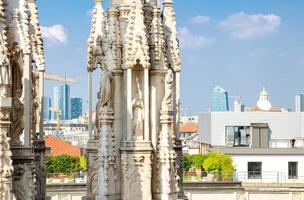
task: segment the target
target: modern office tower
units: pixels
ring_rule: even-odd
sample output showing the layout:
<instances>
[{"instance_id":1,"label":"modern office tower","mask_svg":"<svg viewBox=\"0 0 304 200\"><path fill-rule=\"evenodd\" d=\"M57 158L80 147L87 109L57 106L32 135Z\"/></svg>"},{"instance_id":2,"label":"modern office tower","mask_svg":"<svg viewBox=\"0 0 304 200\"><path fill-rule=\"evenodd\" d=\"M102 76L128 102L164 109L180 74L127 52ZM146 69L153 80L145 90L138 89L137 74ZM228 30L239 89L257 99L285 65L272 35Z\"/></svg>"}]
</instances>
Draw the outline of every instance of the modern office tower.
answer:
<instances>
[{"instance_id":1,"label":"modern office tower","mask_svg":"<svg viewBox=\"0 0 304 200\"><path fill-rule=\"evenodd\" d=\"M70 86L66 84L62 86L58 86L54 87L54 103L53 108L61 111L61 120L67 120L71 119L71 111L70 92ZM55 119L55 115L53 112L53 119Z\"/></svg>"},{"instance_id":2,"label":"modern office tower","mask_svg":"<svg viewBox=\"0 0 304 200\"><path fill-rule=\"evenodd\" d=\"M71 108L70 91L70 86L66 84L65 83L62 87L61 85L62 91L62 112L61 119L66 120L72 119L71 118Z\"/></svg>"},{"instance_id":3,"label":"modern office tower","mask_svg":"<svg viewBox=\"0 0 304 200\"><path fill-rule=\"evenodd\" d=\"M304 101L303 97L304 98L303 94L297 94L295 97L295 112L304 112Z\"/></svg>"},{"instance_id":4,"label":"modern office tower","mask_svg":"<svg viewBox=\"0 0 304 200\"><path fill-rule=\"evenodd\" d=\"M53 95L54 98L53 103L53 108L62 112L62 87L60 86L56 86L55 88L54 86ZM52 119L56 119L56 114L54 113L52 113Z\"/></svg>"},{"instance_id":5,"label":"modern office tower","mask_svg":"<svg viewBox=\"0 0 304 200\"><path fill-rule=\"evenodd\" d=\"M81 98L75 97L73 98L71 98L71 119L76 119L80 117L81 115L82 117L82 108L83 100Z\"/></svg>"},{"instance_id":6,"label":"modern office tower","mask_svg":"<svg viewBox=\"0 0 304 200\"><path fill-rule=\"evenodd\" d=\"M52 113L50 109L52 105L51 104L51 98L46 96L44 97L43 98L43 106L44 114L43 112L44 116L44 120L50 120L52 117Z\"/></svg>"},{"instance_id":7,"label":"modern office tower","mask_svg":"<svg viewBox=\"0 0 304 200\"><path fill-rule=\"evenodd\" d=\"M219 86L215 86L213 89L212 100L212 111L215 112L224 112L229 111L228 93L228 92Z\"/></svg>"}]
</instances>

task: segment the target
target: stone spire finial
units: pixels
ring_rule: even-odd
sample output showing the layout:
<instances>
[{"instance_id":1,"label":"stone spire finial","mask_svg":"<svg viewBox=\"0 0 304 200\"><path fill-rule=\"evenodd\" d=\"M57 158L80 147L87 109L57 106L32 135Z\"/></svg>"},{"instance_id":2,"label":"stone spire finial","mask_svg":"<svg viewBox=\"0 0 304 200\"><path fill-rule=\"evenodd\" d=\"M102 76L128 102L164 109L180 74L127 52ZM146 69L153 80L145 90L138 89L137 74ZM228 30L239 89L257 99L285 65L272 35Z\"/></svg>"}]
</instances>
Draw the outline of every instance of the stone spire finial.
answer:
<instances>
[{"instance_id":1,"label":"stone spire finial","mask_svg":"<svg viewBox=\"0 0 304 200\"><path fill-rule=\"evenodd\" d=\"M90 35L88 41L88 65L87 67L88 71L92 71L96 68L97 59L101 58L103 55L102 49L102 45L105 35L105 22L104 11L102 5L102 0L95 0L95 5L93 10L93 14L91 24L91 30Z\"/></svg>"},{"instance_id":2,"label":"stone spire finial","mask_svg":"<svg viewBox=\"0 0 304 200\"><path fill-rule=\"evenodd\" d=\"M124 53L124 68L131 68L137 64L142 65L145 69L150 67L149 59L150 61L149 53L148 38L144 21L143 2L140 0L134 0L131 5L131 11L128 17L128 25L126 29L126 34L125 38L126 46Z\"/></svg>"},{"instance_id":3,"label":"stone spire finial","mask_svg":"<svg viewBox=\"0 0 304 200\"><path fill-rule=\"evenodd\" d=\"M173 0L164 0L163 3L163 24L165 32L165 40L167 44L168 48L168 54L167 52L169 62L174 71L180 71L180 65L181 65L179 49L179 43L177 37L176 23L175 12L173 6Z\"/></svg>"}]
</instances>

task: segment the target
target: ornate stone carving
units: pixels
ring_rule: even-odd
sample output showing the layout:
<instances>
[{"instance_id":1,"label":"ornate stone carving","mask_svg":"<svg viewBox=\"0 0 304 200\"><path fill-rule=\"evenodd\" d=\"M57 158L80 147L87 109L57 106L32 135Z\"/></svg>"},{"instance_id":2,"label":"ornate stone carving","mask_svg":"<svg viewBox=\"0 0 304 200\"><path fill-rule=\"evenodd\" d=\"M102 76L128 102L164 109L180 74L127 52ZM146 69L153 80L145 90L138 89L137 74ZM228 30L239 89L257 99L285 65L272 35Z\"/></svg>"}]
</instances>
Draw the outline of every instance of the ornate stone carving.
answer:
<instances>
[{"instance_id":1,"label":"ornate stone carving","mask_svg":"<svg viewBox=\"0 0 304 200\"><path fill-rule=\"evenodd\" d=\"M133 0L131 4L131 12L128 17L128 24L126 32L125 41L124 55L123 59L124 67L127 68L131 68L137 64L141 64L145 68L150 68L150 62L148 40L145 25L144 23L143 6L142 0Z\"/></svg>"},{"instance_id":2,"label":"ornate stone carving","mask_svg":"<svg viewBox=\"0 0 304 200\"><path fill-rule=\"evenodd\" d=\"M175 103L177 95L176 84L179 80L175 78L175 71L180 68L177 36L174 12L171 1L165 0L166 17L163 21L156 1L132 0L127 1L117 0L111 0L105 18L100 0L95 0L95 7L93 12L91 33L88 42L88 69L90 73L95 70L97 63L101 66L104 76L101 80L101 86L98 93L98 102L96 106L96 130L99 142L98 151L98 176L92 169L89 173L89 177L98 177L97 199L121 199L126 200L177 199L179 190L178 183L179 177L177 173L178 168L177 161L177 155L175 151ZM89 190L89 198L94 197Z\"/></svg>"},{"instance_id":3,"label":"ornate stone carving","mask_svg":"<svg viewBox=\"0 0 304 200\"><path fill-rule=\"evenodd\" d=\"M23 116L24 112L24 107L19 98L18 97L14 97L12 103L12 109L10 118L11 120L10 135L9 135L11 138L11 144L21 144L20 137L22 135L24 126L24 120Z\"/></svg>"},{"instance_id":4,"label":"ornate stone carving","mask_svg":"<svg viewBox=\"0 0 304 200\"><path fill-rule=\"evenodd\" d=\"M174 79L172 69L169 68L167 71L167 72L165 80L166 84L165 85L165 96L162 102L162 110L173 110L173 87Z\"/></svg>"},{"instance_id":5,"label":"ornate stone carving","mask_svg":"<svg viewBox=\"0 0 304 200\"><path fill-rule=\"evenodd\" d=\"M16 166L15 165L14 174L13 192L17 200L30 200L34 199L34 184L33 180L34 180L33 164L31 163L28 163L24 164L20 164ZM26 184L26 188L25 186Z\"/></svg>"},{"instance_id":6,"label":"ornate stone carving","mask_svg":"<svg viewBox=\"0 0 304 200\"><path fill-rule=\"evenodd\" d=\"M248 199L247 196L249 196L245 193L237 193L236 198L236 200L247 200Z\"/></svg>"},{"instance_id":7,"label":"ornate stone carving","mask_svg":"<svg viewBox=\"0 0 304 200\"><path fill-rule=\"evenodd\" d=\"M143 112L144 106L142 97L142 93L141 91L139 81L137 76L136 78L136 87L137 85L136 95L132 102L133 114L133 129L132 127L133 133L133 139L136 140L143 140L143 135L144 127L143 129L144 121L144 110Z\"/></svg>"},{"instance_id":8,"label":"ornate stone carving","mask_svg":"<svg viewBox=\"0 0 304 200\"><path fill-rule=\"evenodd\" d=\"M163 3L163 20L165 39L167 52L167 56L168 60L167 60L172 68L176 71L180 71L180 65L181 65L179 49L179 43L177 38L176 21L175 16L175 12L173 8L173 1L171 0L164 0Z\"/></svg>"},{"instance_id":9,"label":"ornate stone carving","mask_svg":"<svg viewBox=\"0 0 304 200\"><path fill-rule=\"evenodd\" d=\"M123 175L122 198L123 200L142 199L151 199L152 197L150 185L151 185L151 179L152 169L151 165L152 163L152 159L150 154L139 154L135 153L135 154L131 153L131 154L128 153L124 154L123 152L122 157Z\"/></svg>"},{"instance_id":10,"label":"ornate stone carving","mask_svg":"<svg viewBox=\"0 0 304 200\"><path fill-rule=\"evenodd\" d=\"M11 158L12 154L10 150L10 143L9 145L10 138L6 136L6 134L8 130L8 125L5 125L1 119L0 126L0 153L1 151L0 158L1 165L0 168L0 191L1 189L0 195L0 199L3 200L10 200L14 198L14 197L11 193L11 180L13 169L12 162Z\"/></svg>"}]
</instances>

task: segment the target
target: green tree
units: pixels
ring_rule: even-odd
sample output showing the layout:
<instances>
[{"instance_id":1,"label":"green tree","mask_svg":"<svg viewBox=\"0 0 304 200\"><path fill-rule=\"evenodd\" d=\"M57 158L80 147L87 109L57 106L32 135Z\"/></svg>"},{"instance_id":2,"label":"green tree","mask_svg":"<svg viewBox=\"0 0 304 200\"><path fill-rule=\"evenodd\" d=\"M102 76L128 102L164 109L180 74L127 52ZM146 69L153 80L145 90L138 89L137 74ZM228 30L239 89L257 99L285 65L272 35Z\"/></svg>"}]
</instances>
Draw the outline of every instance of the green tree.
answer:
<instances>
[{"instance_id":1,"label":"green tree","mask_svg":"<svg viewBox=\"0 0 304 200\"><path fill-rule=\"evenodd\" d=\"M66 155L60 155L58 156L49 156L47 160L47 173L73 173L78 172L81 170L80 161L79 157L73 157Z\"/></svg>"},{"instance_id":2,"label":"green tree","mask_svg":"<svg viewBox=\"0 0 304 200\"><path fill-rule=\"evenodd\" d=\"M207 155L199 154L195 154L197 155L193 155L192 158L193 162L193 166L194 168L202 171L203 169L203 165L204 161L207 157Z\"/></svg>"},{"instance_id":3,"label":"green tree","mask_svg":"<svg viewBox=\"0 0 304 200\"><path fill-rule=\"evenodd\" d=\"M216 174L221 174L225 176L223 177L230 177L232 174L234 169L233 164L232 157L223 153L217 152L212 152L208 154L206 159L204 161L203 166L207 173L211 173L212 172Z\"/></svg>"},{"instance_id":4,"label":"green tree","mask_svg":"<svg viewBox=\"0 0 304 200\"><path fill-rule=\"evenodd\" d=\"M82 156L79 158L80 162L80 166L81 170L87 170L87 162L85 157L83 156Z\"/></svg>"},{"instance_id":5,"label":"green tree","mask_svg":"<svg viewBox=\"0 0 304 200\"><path fill-rule=\"evenodd\" d=\"M188 155L183 155L182 160L182 165L184 173L188 172L191 168L193 163L192 156Z\"/></svg>"}]
</instances>

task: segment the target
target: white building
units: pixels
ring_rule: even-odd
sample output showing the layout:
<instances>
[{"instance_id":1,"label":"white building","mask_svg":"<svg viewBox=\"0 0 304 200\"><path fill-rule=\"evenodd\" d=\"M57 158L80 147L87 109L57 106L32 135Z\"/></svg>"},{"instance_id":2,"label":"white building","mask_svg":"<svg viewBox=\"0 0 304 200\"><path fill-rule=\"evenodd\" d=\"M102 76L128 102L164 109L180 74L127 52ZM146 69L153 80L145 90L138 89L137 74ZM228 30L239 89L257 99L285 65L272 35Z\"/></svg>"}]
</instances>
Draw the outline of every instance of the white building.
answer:
<instances>
[{"instance_id":1,"label":"white building","mask_svg":"<svg viewBox=\"0 0 304 200\"><path fill-rule=\"evenodd\" d=\"M257 112L219 112L203 113L199 115L199 137L202 143L206 143L212 145L211 151L218 151L229 154L233 157L236 173L236 179L243 181L257 181L273 182L304 181L304 149L304 113L298 112L269 112L265 109L271 109L268 103L262 104L266 107ZM268 93L263 90L264 100L269 100L264 96Z\"/></svg>"},{"instance_id":2,"label":"white building","mask_svg":"<svg viewBox=\"0 0 304 200\"><path fill-rule=\"evenodd\" d=\"M44 131L45 135L54 135L60 138L70 142L72 144L79 147L85 147L89 138L88 127L88 125L86 121L76 120L67 120L65 121L60 121L59 125L57 121L45 121L44 124Z\"/></svg>"}]
</instances>

